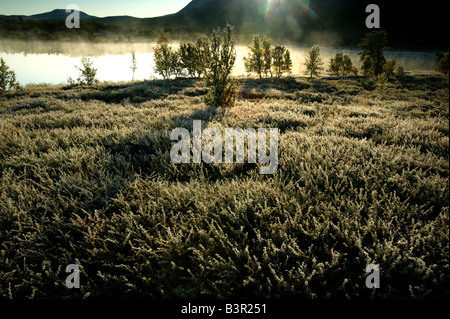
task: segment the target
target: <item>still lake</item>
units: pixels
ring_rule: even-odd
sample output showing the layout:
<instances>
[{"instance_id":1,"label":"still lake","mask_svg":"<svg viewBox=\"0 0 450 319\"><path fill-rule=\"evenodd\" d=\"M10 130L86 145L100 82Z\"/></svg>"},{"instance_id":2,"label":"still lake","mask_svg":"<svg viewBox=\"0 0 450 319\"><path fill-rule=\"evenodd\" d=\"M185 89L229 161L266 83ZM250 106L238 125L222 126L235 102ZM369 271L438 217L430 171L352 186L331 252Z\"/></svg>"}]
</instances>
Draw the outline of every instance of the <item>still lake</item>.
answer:
<instances>
[{"instance_id":1,"label":"still lake","mask_svg":"<svg viewBox=\"0 0 450 319\"><path fill-rule=\"evenodd\" d=\"M54 84L67 83L68 78L77 79L79 71L75 66L81 66L80 57L90 57L94 67L98 69L97 78L101 81L131 81L132 77L131 62L131 52L136 51L137 68L135 75L135 80L144 80L160 78L154 71L153 50L155 44L150 42L118 43L55 42L24 41L12 40L0 40L0 56L15 73L18 80L22 85L45 83ZM387 59L395 58L398 64L402 65L406 72L427 73L434 70L435 62L435 51L409 51L391 50L384 53ZM309 47L293 46L286 46L290 50L293 63L293 75L302 75L305 68L303 64ZM321 52L326 69L330 59L339 51L349 55L356 66L360 67L358 50L350 49L338 49L322 47ZM243 58L248 55L248 48L244 46L237 46L237 59L233 72L235 76L245 75L245 71Z\"/></svg>"}]
</instances>

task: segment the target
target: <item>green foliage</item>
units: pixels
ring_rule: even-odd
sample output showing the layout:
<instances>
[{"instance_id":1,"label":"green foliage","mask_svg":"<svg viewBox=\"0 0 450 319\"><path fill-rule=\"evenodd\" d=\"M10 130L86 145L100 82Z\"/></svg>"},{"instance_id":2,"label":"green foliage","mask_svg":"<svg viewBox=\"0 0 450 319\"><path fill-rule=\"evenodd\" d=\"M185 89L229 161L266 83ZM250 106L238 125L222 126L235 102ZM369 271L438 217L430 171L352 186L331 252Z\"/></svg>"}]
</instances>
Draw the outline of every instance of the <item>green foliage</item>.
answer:
<instances>
[{"instance_id":1,"label":"green foliage","mask_svg":"<svg viewBox=\"0 0 450 319\"><path fill-rule=\"evenodd\" d=\"M358 46L359 46L362 51L363 52L359 52L362 64L361 68L364 76L369 77L377 76L384 72L383 68L386 61L383 51L387 49L388 40L388 36L385 30L379 31L374 31L367 33Z\"/></svg>"},{"instance_id":2,"label":"green foliage","mask_svg":"<svg viewBox=\"0 0 450 319\"><path fill-rule=\"evenodd\" d=\"M83 57L82 59L81 57L81 62L82 66L80 67L75 66L81 73L77 80L77 84L86 85L91 85L98 82L97 78L96 80L97 69L92 66L94 62L90 60L90 58Z\"/></svg>"},{"instance_id":3,"label":"green foliage","mask_svg":"<svg viewBox=\"0 0 450 319\"><path fill-rule=\"evenodd\" d=\"M169 39L167 35L162 29L157 40L157 44L154 49L155 72L160 75L166 80L171 78L173 76L181 75L182 66L181 64L180 57L176 51L169 44Z\"/></svg>"},{"instance_id":4,"label":"green foliage","mask_svg":"<svg viewBox=\"0 0 450 319\"><path fill-rule=\"evenodd\" d=\"M206 103L210 106L215 107L232 107L237 93L236 90L236 84L231 77L232 69L235 63L236 57L234 29L231 25L227 25L223 30L219 29L213 31L210 41L210 47L211 57L206 77L207 85L212 89L206 99Z\"/></svg>"},{"instance_id":5,"label":"green foliage","mask_svg":"<svg viewBox=\"0 0 450 319\"><path fill-rule=\"evenodd\" d=\"M398 65L395 71L395 75L400 76L404 76L405 74L404 68L400 65Z\"/></svg>"},{"instance_id":6,"label":"green foliage","mask_svg":"<svg viewBox=\"0 0 450 319\"><path fill-rule=\"evenodd\" d=\"M290 51L287 49L285 49L285 52L283 58L284 58L283 69L286 74L291 75L292 71L293 63L291 58Z\"/></svg>"},{"instance_id":7,"label":"green foliage","mask_svg":"<svg viewBox=\"0 0 450 319\"><path fill-rule=\"evenodd\" d=\"M256 73L262 79L262 74L266 71L265 56L265 49L263 46L263 41L260 35L254 35L252 43L252 46L249 46L249 56L244 58L245 69L247 73ZM266 40L266 45L270 41Z\"/></svg>"},{"instance_id":8,"label":"green foliage","mask_svg":"<svg viewBox=\"0 0 450 319\"><path fill-rule=\"evenodd\" d=\"M389 77L390 76L386 73L382 73L376 76L376 81L378 88L381 93L383 93L385 92Z\"/></svg>"},{"instance_id":9,"label":"green foliage","mask_svg":"<svg viewBox=\"0 0 450 319\"><path fill-rule=\"evenodd\" d=\"M238 100L233 108L219 114L202 101L208 90L204 80L151 81L122 84L101 84L91 87L66 88L36 85L20 93L4 92L0 105L0 297L18 299L144 298L163 299L225 298L236 299L401 299L448 298L449 292L449 82L440 76L411 76L390 80L381 104L377 92L365 88L373 79L322 80L318 79L290 78L277 80L241 79L240 83L266 97L258 100ZM224 128L275 127L280 129L279 172L269 178L258 174L258 166L246 164L208 165L174 165L170 160L170 131L178 126L191 129L193 119L200 119L223 132ZM373 290L365 288L366 266L373 263L381 267L381 289ZM81 289L67 289L65 267L76 262L81 271Z\"/></svg>"},{"instance_id":10,"label":"green foliage","mask_svg":"<svg viewBox=\"0 0 450 319\"><path fill-rule=\"evenodd\" d=\"M198 77L201 77L206 74L208 67L209 66L211 61L211 57L210 46L208 37L204 36L200 36L197 40L196 45L196 50L198 58L197 67L197 71Z\"/></svg>"},{"instance_id":11,"label":"green foliage","mask_svg":"<svg viewBox=\"0 0 450 319\"><path fill-rule=\"evenodd\" d=\"M170 60L169 75L170 73L169 77L172 75L176 77L183 76L184 74L183 66L181 60L180 56L176 50L172 50L171 48Z\"/></svg>"},{"instance_id":12,"label":"green foliage","mask_svg":"<svg viewBox=\"0 0 450 319\"><path fill-rule=\"evenodd\" d=\"M290 57L290 53L288 49L287 49L283 46L276 46L273 50L272 57L273 55L273 73L274 73L276 77L280 78L284 73L286 73L290 74L292 70L292 61Z\"/></svg>"},{"instance_id":13,"label":"green foliage","mask_svg":"<svg viewBox=\"0 0 450 319\"><path fill-rule=\"evenodd\" d=\"M73 79L71 78L73 77L68 77L67 81L67 85L70 87L78 85L77 84L77 82Z\"/></svg>"},{"instance_id":14,"label":"green foliage","mask_svg":"<svg viewBox=\"0 0 450 319\"><path fill-rule=\"evenodd\" d=\"M285 73L290 74L292 70L292 62L289 50L282 46L271 47L272 39L265 37L262 40L260 35L254 35L252 46L249 47L250 52L248 57L244 58L245 69L247 73L256 73L261 79L263 74L267 77L274 75L279 78Z\"/></svg>"},{"instance_id":15,"label":"green foliage","mask_svg":"<svg viewBox=\"0 0 450 319\"><path fill-rule=\"evenodd\" d=\"M375 74L373 66L374 66L374 63L372 58L368 56L363 57L365 58L361 58L361 70L364 76L368 78L376 77L375 76Z\"/></svg>"},{"instance_id":16,"label":"green foliage","mask_svg":"<svg viewBox=\"0 0 450 319\"><path fill-rule=\"evenodd\" d=\"M180 60L183 68L187 70L188 76L193 77L195 77L197 68L198 59L195 45L191 43L186 43L182 42L180 43L179 52Z\"/></svg>"},{"instance_id":17,"label":"green foliage","mask_svg":"<svg viewBox=\"0 0 450 319\"><path fill-rule=\"evenodd\" d=\"M396 60L394 59L390 59L392 60L387 60L383 66L383 73L387 75L388 76L390 76L394 74L396 66Z\"/></svg>"},{"instance_id":18,"label":"green foliage","mask_svg":"<svg viewBox=\"0 0 450 319\"><path fill-rule=\"evenodd\" d=\"M9 69L9 66L6 65L6 63L3 58L0 58L0 92L3 92L12 89L16 89L19 87L19 83L17 82L15 72Z\"/></svg>"},{"instance_id":19,"label":"green foliage","mask_svg":"<svg viewBox=\"0 0 450 319\"><path fill-rule=\"evenodd\" d=\"M350 57L340 52L337 52L335 58L330 59L330 62L328 72L334 76L347 76L351 75L356 76L358 72L356 68L353 65Z\"/></svg>"},{"instance_id":20,"label":"green foliage","mask_svg":"<svg viewBox=\"0 0 450 319\"><path fill-rule=\"evenodd\" d=\"M187 71L188 76L193 77L200 77L205 74L210 60L211 58L209 44L209 40L206 36L202 36L197 39L196 43L190 43L180 42L179 53L181 68Z\"/></svg>"},{"instance_id":21,"label":"green foliage","mask_svg":"<svg viewBox=\"0 0 450 319\"><path fill-rule=\"evenodd\" d=\"M67 85L71 87L73 86L82 85L92 85L99 82L96 78L97 70L97 69L93 67L93 61L86 57L82 57L80 61L81 63L81 67L77 66L75 66L80 72L80 74L77 79L78 80L75 80L70 77L67 80Z\"/></svg>"},{"instance_id":22,"label":"green foliage","mask_svg":"<svg viewBox=\"0 0 450 319\"><path fill-rule=\"evenodd\" d=\"M320 56L320 46L316 45L314 45L308 52L304 64L306 68L305 73L304 71L305 74L310 76L311 78L315 76L319 76L320 71L323 70L323 62Z\"/></svg>"},{"instance_id":23,"label":"green foliage","mask_svg":"<svg viewBox=\"0 0 450 319\"><path fill-rule=\"evenodd\" d=\"M436 53L436 71L441 72L443 75L448 76L449 74L449 54L448 52L444 54L440 53Z\"/></svg>"},{"instance_id":24,"label":"green foliage","mask_svg":"<svg viewBox=\"0 0 450 319\"><path fill-rule=\"evenodd\" d=\"M262 45L263 49L263 71L266 77L271 77L273 76L272 67L273 59L272 54L273 50L271 46L272 45L272 41L269 37L265 37L264 36Z\"/></svg>"},{"instance_id":25,"label":"green foliage","mask_svg":"<svg viewBox=\"0 0 450 319\"><path fill-rule=\"evenodd\" d=\"M343 53L337 53L335 57L330 60L330 64L329 67L328 72L335 76L340 76L342 75L343 57Z\"/></svg>"}]
</instances>

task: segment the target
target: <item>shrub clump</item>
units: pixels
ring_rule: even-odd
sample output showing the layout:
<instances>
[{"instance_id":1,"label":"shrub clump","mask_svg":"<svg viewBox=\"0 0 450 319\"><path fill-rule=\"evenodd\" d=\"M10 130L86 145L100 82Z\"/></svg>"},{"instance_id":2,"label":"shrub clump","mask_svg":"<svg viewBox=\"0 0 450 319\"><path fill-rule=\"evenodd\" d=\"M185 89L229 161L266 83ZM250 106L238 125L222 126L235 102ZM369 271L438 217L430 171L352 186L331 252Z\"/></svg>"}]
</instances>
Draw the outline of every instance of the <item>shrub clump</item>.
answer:
<instances>
[{"instance_id":1,"label":"shrub clump","mask_svg":"<svg viewBox=\"0 0 450 319\"><path fill-rule=\"evenodd\" d=\"M76 67L80 72L80 74L76 81L74 80L70 77L68 78L67 82L69 86L82 85L92 85L99 82L97 78L96 80L97 69L93 67L93 61L90 60L90 58L82 57L81 60L81 67L76 66Z\"/></svg>"},{"instance_id":2,"label":"shrub clump","mask_svg":"<svg viewBox=\"0 0 450 319\"><path fill-rule=\"evenodd\" d=\"M442 53L436 53L436 71L441 72L443 75L448 76L449 74L449 54L448 52L444 54Z\"/></svg>"},{"instance_id":3,"label":"shrub clump","mask_svg":"<svg viewBox=\"0 0 450 319\"><path fill-rule=\"evenodd\" d=\"M330 60L328 72L333 75L336 76L347 76L351 75L356 76L358 75L358 71L356 67L354 67L350 57L340 52L338 52L335 57Z\"/></svg>"},{"instance_id":4,"label":"shrub clump","mask_svg":"<svg viewBox=\"0 0 450 319\"><path fill-rule=\"evenodd\" d=\"M379 31L373 31L366 34L359 45L362 51L360 52L361 64L362 62L361 68L364 76L369 77L374 77L379 75L384 72L384 67L386 60L384 56L383 51L387 49L388 39L387 33L383 30Z\"/></svg>"},{"instance_id":5,"label":"shrub clump","mask_svg":"<svg viewBox=\"0 0 450 319\"><path fill-rule=\"evenodd\" d=\"M237 82L231 78L231 74L236 58L235 41L234 29L231 25L227 25L223 30L219 28L212 33L211 38L211 48L210 46L211 57L206 76L206 81L211 90L206 99L206 104L215 107L233 107L237 94Z\"/></svg>"},{"instance_id":6,"label":"shrub clump","mask_svg":"<svg viewBox=\"0 0 450 319\"><path fill-rule=\"evenodd\" d=\"M248 47L250 51L249 56L244 58L245 69L247 73L256 73L261 79L263 74L267 77L275 75L277 78L281 78L284 73L291 74L293 65L290 52L286 47L277 45L275 48L271 48L272 39L265 37L263 38L259 35L254 35L252 45Z\"/></svg>"},{"instance_id":7,"label":"shrub clump","mask_svg":"<svg viewBox=\"0 0 450 319\"><path fill-rule=\"evenodd\" d=\"M181 75L181 66L179 54L169 44L169 39L167 35L162 29L158 37L157 44L154 50L155 72L162 76L165 80L169 79L173 76Z\"/></svg>"},{"instance_id":8,"label":"shrub clump","mask_svg":"<svg viewBox=\"0 0 450 319\"><path fill-rule=\"evenodd\" d=\"M8 65L6 65L6 63L3 58L0 58L0 92L3 92L8 90L15 89L19 88L19 84L16 79L16 75L14 71L10 70Z\"/></svg>"}]
</instances>

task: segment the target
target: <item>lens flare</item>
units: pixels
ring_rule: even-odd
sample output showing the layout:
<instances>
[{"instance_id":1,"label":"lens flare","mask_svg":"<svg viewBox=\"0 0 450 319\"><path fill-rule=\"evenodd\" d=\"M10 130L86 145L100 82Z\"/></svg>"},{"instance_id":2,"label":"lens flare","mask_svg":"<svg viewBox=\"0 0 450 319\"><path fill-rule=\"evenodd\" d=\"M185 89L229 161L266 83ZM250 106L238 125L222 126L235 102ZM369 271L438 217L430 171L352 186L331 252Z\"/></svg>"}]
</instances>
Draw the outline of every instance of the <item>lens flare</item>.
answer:
<instances>
[{"instance_id":1,"label":"lens flare","mask_svg":"<svg viewBox=\"0 0 450 319\"><path fill-rule=\"evenodd\" d=\"M320 19L314 10L310 7L311 1L309 0L253 0L258 2L259 6L259 12L262 13L266 23L276 29L283 30L285 31L287 37L293 39L299 39L304 37L308 32L309 26L313 25L313 21L319 21Z\"/></svg>"},{"instance_id":2,"label":"lens flare","mask_svg":"<svg viewBox=\"0 0 450 319\"><path fill-rule=\"evenodd\" d=\"M265 12L266 18L270 19L280 14L289 15L289 16L293 15L297 15L299 14L303 16L308 16L317 20L318 16L310 6L310 0L265 0Z\"/></svg>"}]
</instances>

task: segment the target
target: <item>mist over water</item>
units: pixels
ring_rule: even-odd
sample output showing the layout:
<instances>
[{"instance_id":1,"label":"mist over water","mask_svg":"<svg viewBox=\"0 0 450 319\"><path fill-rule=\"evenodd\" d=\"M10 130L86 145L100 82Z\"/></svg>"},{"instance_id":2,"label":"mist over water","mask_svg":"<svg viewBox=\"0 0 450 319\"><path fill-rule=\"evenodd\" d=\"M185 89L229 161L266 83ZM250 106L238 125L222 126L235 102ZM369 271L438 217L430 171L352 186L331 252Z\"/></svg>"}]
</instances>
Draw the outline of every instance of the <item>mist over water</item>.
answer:
<instances>
[{"instance_id":1,"label":"mist over water","mask_svg":"<svg viewBox=\"0 0 450 319\"><path fill-rule=\"evenodd\" d=\"M149 42L100 43L56 41L52 42L5 40L0 40L0 55L11 69L15 71L18 81L23 85L34 83L44 83L55 84L66 83L68 78L76 79L80 73L75 66L81 66L80 57L90 57L93 62L93 66L98 69L97 78L101 81L131 81L132 77L131 62L131 52L136 51L137 67L134 80L144 80L160 78L154 71L153 50L155 43ZM435 62L435 53L430 51L386 51L384 56L388 59L396 58L397 64L402 65L406 72L419 73L427 73L434 70ZM351 49L338 49L322 47L321 54L325 69L328 68L329 60L334 57L337 52L342 52L350 56L354 65L360 68L359 50ZM303 75L305 68L303 64L309 47L287 46L290 51L293 64L293 75ZM246 75L243 58L249 54L248 46L236 46L237 57L235 66L233 70L233 75L238 76ZM321 75L326 76L326 71ZM172 46L177 47L176 43Z\"/></svg>"}]
</instances>

